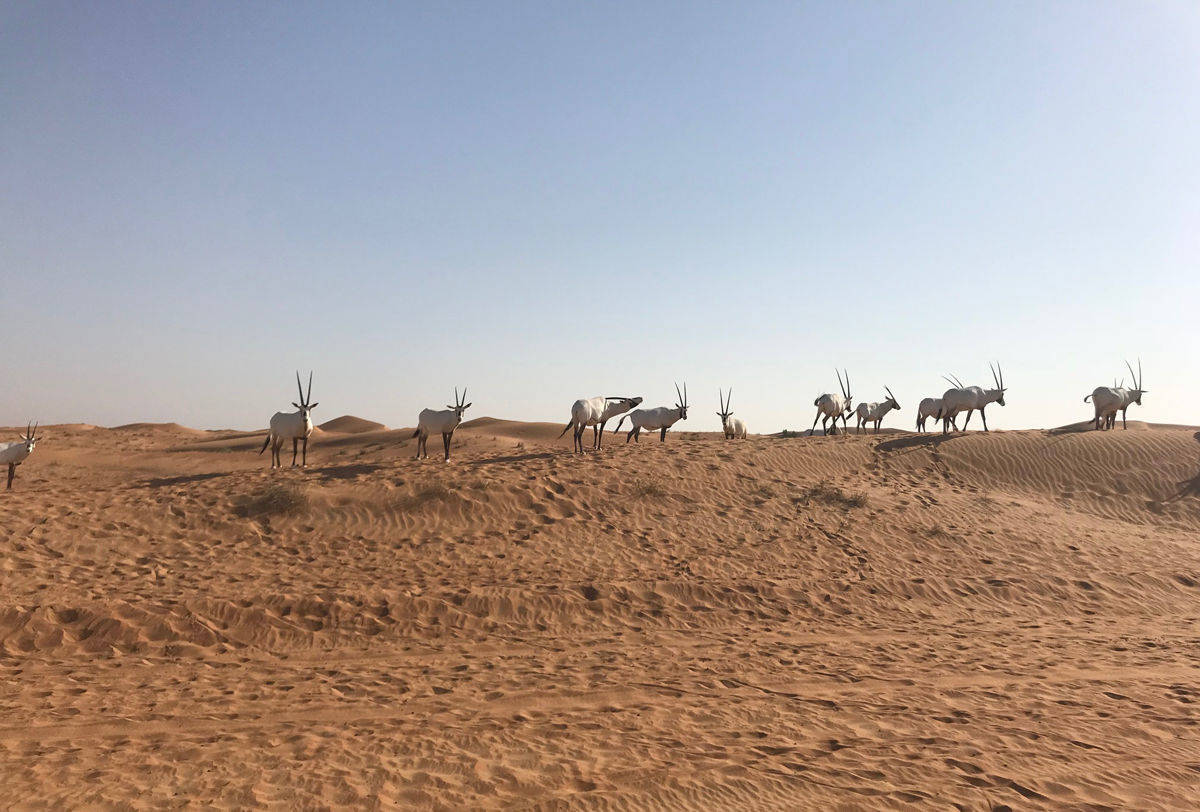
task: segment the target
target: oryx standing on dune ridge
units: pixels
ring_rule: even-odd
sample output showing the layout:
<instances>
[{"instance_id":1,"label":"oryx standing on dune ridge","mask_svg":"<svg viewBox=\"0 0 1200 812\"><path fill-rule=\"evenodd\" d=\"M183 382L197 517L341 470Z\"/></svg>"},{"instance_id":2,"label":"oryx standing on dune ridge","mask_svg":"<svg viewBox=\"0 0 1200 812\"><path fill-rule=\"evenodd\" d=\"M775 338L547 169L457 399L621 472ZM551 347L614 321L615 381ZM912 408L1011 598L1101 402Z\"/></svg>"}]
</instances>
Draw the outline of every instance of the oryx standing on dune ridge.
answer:
<instances>
[{"instance_id":1,"label":"oryx standing on dune ridge","mask_svg":"<svg viewBox=\"0 0 1200 812\"><path fill-rule=\"evenodd\" d=\"M411 437L418 438L416 458L428 457L427 440L430 433L442 433L445 455L444 461L449 463L451 442L454 431L462 421L463 412L472 404L466 402L467 390L465 386L461 402L455 386L455 405L442 410L423 409L419 414L418 427Z\"/></svg>"},{"instance_id":2,"label":"oryx standing on dune ridge","mask_svg":"<svg viewBox=\"0 0 1200 812\"><path fill-rule=\"evenodd\" d=\"M817 412L813 425L810 429L810 437L814 433L816 424L819 419L826 434L836 434L836 423L840 416L845 430L847 415L852 410L852 398L848 374L845 370L839 372L835 369L838 376L839 384L842 394L838 395L827 393L820 395L814 402ZM831 417L833 421L830 429L826 431L826 423ZM842 373L845 373L845 383L842 379Z\"/></svg>"},{"instance_id":3,"label":"oryx standing on dune ridge","mask_svg":"<svg viewBox=\"0 0 1200 812\"><path fill-rule=\"evenodd\" d=\"M310 371L307 395L302 387L298 370L296 376L300 399L300 403L292 402L299 411L290 413L276 412L270 420L268 433L260 454L270 445L272 449L272 461L271 468L282 467L280 456L280 448L286 439L291 439L293 443L293 455L292 466L296 466L297 446L302 444L302 467L306 467L307 444L314 427L309 413L319 404L310 402L313 373Z\"/></svg>"},{"instance_id":4,"label":"oryx standing on dune ridge","mask_svg":"<svg viewBox=\"0 0 1200 812\"><path fill-rule=\"evenodd\" d=\"M665 442L666 431L676 422L687 418L687 388L685 382L681 393L678 383L675 384L678 400L674 408L660 407L649 409L637 409L623 416L614 430L614 434L619 432L626 417L630 419L632 427L627 437L627 443L632 439L636 442L640 442L639 438L641 429L660 431L660 442Z\"/></svg>"},{"instance_id":5,"label":"oryx standing on dune ridge","mask_svg":"<svg viewBox=\"0 0 1200 812\"><path fill-rule=\"evenodd\" d=\"M1134 380L1134 389L1127 389L1122 386L1104 387L1097 387L1092 394L1084 398L1085 403L1091 398L1095 411L1095 429L1111 429L1115 427L1116 412L1121 411L1123 428L1127 429L1126 416L1127 409L1132 405L1141 405L1141 398L1144 393L1142 377L1142 367L1140 359L1137 374L1126 360L1126 364Z\"/></svg>"},{"instance_id":6,"label":"oryx standing on dune ridge","mask_svg":"<svg viewBox=\"0 0 1200 812\"><path fill-rule=\"evenodd\" d=\"M940 420L942 407L942 398L923 398L920 403L918 409L916 424L917 432L924 432L926 420L930 417L934 417L935 421Z\"/></svg>"},{"instance_id":7,"label":"oryx standing on dune ridge","mask_svg":"<svg viewBox=\"0 0 1200 812\"><path fill-rule=\"evenodd\" d=\"M901 408L889 388L884 386L889 398L882 402L860 403L857 408L856 413L857 420L856 433L860 433L863 427L869 423L874 422L874 432L879 433L881 422L888 412L894 409L898 412Z\"/></svg>"},{"instance_id":8,"label":"oryx standing on dune ridge","mask_svg":"<svg viewBox=\"0 0 1200 812\"><path fill-rule=\"evenodd\" d=\"M0 445L0 464L7 464L7 490L11 490L17 466L23 463L34 450L38 439L36 433L39 424L33 423L31 428L27 422L27 429L24 435L19 435L21 440Z\"/></svg>"},{"instance_id":9,"label":"oryx standing on dune ridge","mask_svg":"<svg viewBox=\"0 0 1200 812\"><path fill-rule=\"evenodd\" d=\"M730 405L732 389L730 388L728 395L723 396L719 388L720 409L717 413L721 419L724 433L726 439L745 439L747 434L747 427L744 421L739 418L733 417Z\"/></svg>"},{"instance_id":10,"label":"oryx standing on dune ridge","mask_svg":"<svg viewBox=\"0 0 1200 812\"><path fill-rule=\"evenodd\" d=\"M582 439L586 426L592 426L594 431L593 448L599 450L602 444L602 437L607 420L617 415L622 414L641 404L643 397L598 396L593 398L576 400L572 407L572 417L559 437L574 427L574 439L573 452L584 453Z\"/></svg>"},{"instance_id":11,"label":"oryx standing on dune ridge","mask_svg":"<svg viewBox=\"0 0 1200 812\"><path fill-rule=\"evenodd\" d=\"M972 413L976 410L980 411L984 427L984 432L988 431L985 410L986 405L996 401L1001 407L1005 406L1004 394L1006 389L998 361L994 366L989 363L996 388L987 391L977 386L963 386L957 378L946 380L957 386L944 392L942 412L943 434L947 433L953 423L957 432L955 417L960 413L967 412L962 430L966 431Z\"/></svg>"}]
</instances>

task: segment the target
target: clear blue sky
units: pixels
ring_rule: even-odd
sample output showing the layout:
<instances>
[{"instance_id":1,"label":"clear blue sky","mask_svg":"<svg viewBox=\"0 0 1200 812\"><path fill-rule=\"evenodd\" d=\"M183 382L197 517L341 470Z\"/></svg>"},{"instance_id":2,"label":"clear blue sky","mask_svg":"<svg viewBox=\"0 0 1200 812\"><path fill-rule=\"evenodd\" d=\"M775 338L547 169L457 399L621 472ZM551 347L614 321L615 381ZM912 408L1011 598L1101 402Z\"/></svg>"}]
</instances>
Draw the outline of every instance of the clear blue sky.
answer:
<instances>
[{"instance_id":1,"label":"clear blue sky","mask_svg":"<svg viewBox=\"0 0 1200 812\"><path fill-rule=\"evenodd\" d=\"M1138 419L1200 423L1200 6L1190 2L436 4L11 2L0 5L0 423L174 420L198 427L258 427L293 398L293 369L314 369L320 420L346 413L411 426L420 407L448 403L453 385L470 385L473 415L564 421L576 396L629 393L669 405L675 380L688 380L695 409L685 428L716 429L716 387L734 386L734 409L758 432L810 425L815 395L836 388L833 365L848 367L859 399L877 399L888 383L906 409L895 423L910 427L917 399L944 391L943 372L984 384L989 359L1004 362L1010 405L994 410L993 427L1052 426L1089 416L1081 397L1124 372L1121 359L1143 357L1149 393Z\"/></svg>"}]
</instances>

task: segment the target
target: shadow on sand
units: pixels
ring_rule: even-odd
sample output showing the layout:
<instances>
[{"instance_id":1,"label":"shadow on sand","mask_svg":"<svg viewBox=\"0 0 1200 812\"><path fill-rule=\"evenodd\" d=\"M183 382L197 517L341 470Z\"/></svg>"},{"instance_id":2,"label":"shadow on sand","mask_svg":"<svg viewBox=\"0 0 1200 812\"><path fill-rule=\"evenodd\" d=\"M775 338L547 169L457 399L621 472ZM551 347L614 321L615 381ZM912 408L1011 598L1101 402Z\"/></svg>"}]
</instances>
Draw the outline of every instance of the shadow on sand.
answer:
<instances>
[{"instance_id":1,"label":"shadow on sand","mask_svg":"<svg viewBox=\"0 0 1200 812\"><path fill-rule=\"evenodd\" d=\"M881 443L876 447L878 451L889 452L895 452L924 447L935 448L945 442L962 437L964 432L946 434L936 433L910 435Z\"/></svg>"},{"instance_id":2,"label":"shadow on sand","mask_svg":"<svg viewBox=\"0 0 1200 812\"><path fill-rule=\"evenodd\" d=\"M152 488L176 486L209 480L229 476L231 472L216 472L214 473L207 473L158 478L153 478L145 481L145 485Z\"/></svg>"}]
</instances>

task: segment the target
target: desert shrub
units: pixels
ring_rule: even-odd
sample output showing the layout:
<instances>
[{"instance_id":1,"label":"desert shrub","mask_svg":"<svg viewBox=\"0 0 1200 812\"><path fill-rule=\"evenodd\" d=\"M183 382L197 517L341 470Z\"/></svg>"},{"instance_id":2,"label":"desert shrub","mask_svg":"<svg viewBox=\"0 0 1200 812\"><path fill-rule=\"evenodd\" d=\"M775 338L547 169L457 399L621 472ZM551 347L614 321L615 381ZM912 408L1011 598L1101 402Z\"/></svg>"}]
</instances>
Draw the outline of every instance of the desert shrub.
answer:
<instances>
[{"instance_id":1,"label":"desert shrub","mask_svg":"<svg viewBox=\"0 0 1200 812\"><path fill-rule=\"evenodd\" d=\"M841 488L827 481L822 481L802 491L799 500L805 504L815 503L844 508L863 508L869 503L865 494L859 493L848 493Z\"/></svg>"},{"instance_id":2,"label":"desert shrub","mask_svg":"<svg viewBox=\"0 0 1200 812\"><path fill-rule=\"evenodd\" d=\"M304 489L294 484L271 483L258 492L243 498L234 508L237 515L249 518L294 515L307 509L309 505L308 495Z\"/></svg>"},{"instance_id":3,"label":"desert shrub","mask_svg":"<svg viewBox=\"0 0 1200 812\"><path fill-rule=\"evenodd\" d=\"M661 497L666 496L667 492L661 485L654 481L640 478L635 478L632 483L632 491L634 496L641 497Z\"/></svg>"},{"instance_id":4,"label":"desert shrub","mask_svg":"<svg viewBox=\"0 0 1200 812\"><path fill-rule=\"evenodd\" d=\"M405 511L411 511L431 503L440 502L448 502L455 496L454 492L440 482L430 482L419 487L411 494L397 496L394 500L393 504L395 508Z\"/></svg>"}]
</instances>

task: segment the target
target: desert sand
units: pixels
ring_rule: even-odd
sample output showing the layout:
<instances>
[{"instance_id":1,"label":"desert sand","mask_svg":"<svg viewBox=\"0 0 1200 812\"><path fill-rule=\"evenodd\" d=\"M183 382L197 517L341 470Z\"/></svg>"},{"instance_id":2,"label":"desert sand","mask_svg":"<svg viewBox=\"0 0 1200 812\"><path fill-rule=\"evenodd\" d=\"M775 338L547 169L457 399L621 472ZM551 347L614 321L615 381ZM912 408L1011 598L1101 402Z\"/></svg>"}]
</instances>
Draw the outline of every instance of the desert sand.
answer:
<instances>
[{"instance_id":1,"label":"desert sand","mask_svg":"<svg viewBox=\"0 0 1200 812\"><path fill-rule=\"evenodd\" d=\"M604 452L574 458L559 425L474 419L455 435L455 461L413 461L412 432L345 416L315 432L307 470L268 471L260 433L198 431L175 425L51 426L9 493L0 492L3 539L0 616L0 805L123 805L694 808L1060 807L1195 808L1200 799L1200 431L1135 423L1114 432L1041 431L727 440L680 431L627 446L610 432Z\"/></svg>"}]
</instances>

